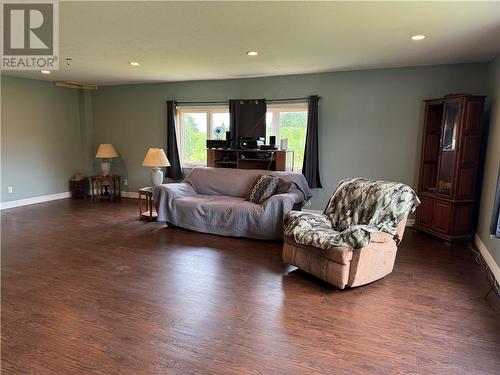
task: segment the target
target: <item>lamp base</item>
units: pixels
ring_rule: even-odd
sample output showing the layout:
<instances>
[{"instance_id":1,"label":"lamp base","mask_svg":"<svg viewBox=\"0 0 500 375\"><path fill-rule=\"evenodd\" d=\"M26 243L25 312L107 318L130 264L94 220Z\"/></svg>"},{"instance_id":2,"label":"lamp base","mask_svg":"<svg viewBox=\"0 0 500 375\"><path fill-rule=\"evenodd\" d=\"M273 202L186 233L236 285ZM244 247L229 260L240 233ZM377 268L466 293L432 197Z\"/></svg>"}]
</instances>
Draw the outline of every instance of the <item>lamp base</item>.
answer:
<instances>
[{"instance_id":1,"label":"lamp base","mask_svg":"<svg viewBox=\"0 0 500 375\"><path fill-rule=\"evenodd\" d=\"M102 175L105 176L110 176L110 173L111 165L109 161L103 161L102 163L101 161L101 165Z\"/></svg>"},{"instance_id":2,"label":"lamp base","mask_svg":"<svg viewBox=\"0 0 500 375\"><path fill-rule=\"evenodd\" d=\"M151 175L151 181L154 186L157 186L162 184L163 182L163 173L159 167L155 167L152 172Z\"/></svg>"}]
</instances>

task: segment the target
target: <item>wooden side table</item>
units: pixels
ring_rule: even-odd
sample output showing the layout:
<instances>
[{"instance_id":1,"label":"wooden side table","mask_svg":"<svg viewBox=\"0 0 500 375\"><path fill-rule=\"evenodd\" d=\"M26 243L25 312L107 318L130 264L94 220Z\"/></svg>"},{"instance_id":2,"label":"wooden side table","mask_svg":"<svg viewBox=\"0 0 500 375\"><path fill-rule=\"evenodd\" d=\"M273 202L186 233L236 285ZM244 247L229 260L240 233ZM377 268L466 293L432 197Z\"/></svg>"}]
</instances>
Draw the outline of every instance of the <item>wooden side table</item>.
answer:
<instances>
[{"instance_id":1,"label":"wooden side table","mask_svg":"<svg viewBox=\"0 0 500 375\"><path fill-rule=\"evenodd\" d=\"M153 208L153 187L145 187L138 190L139 200L139 211L141 220L156 221L157 219L157 212ZM143 202L145 199L145 210L143 210ZM145 198L143 201L143 197Z\"/></svg>"},{"instance_id":2,"label":"wooden side table","mask_svg":"<svg viewBox=\"0 0 500 375\"><path fill-rule=\"evenodd\" d=\"M86 177L81 177L79 178L74 178L69 181L71 196L73 198L81 198L85 199L90 196L89 187L89 179Z\"/></svg>"},{"instance_id":3,"label":"wooden side table","mask_svg":"<svg viewBox=\"0 0 500 375\"><path fill-rule=\"evenodd\" d=\"M110 176L91 176L91 190L92 196L94 200L107 200L114 201L118 200L121 196L121 177L116 175Z\"/></svg>"}]
</instances>

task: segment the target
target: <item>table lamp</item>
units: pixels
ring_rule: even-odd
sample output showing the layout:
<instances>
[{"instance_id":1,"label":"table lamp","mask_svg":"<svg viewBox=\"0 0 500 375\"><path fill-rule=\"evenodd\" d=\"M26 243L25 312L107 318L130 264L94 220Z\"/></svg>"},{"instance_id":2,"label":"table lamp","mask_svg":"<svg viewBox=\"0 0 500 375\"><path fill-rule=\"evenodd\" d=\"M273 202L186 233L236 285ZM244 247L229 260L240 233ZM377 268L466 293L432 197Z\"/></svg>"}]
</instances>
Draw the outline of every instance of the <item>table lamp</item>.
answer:
<instances>
[{"instance_id":1,"label":"table lamp","mask_svg":"<svg viewBox=\"0 0 500 375\"><path fill-rule=\"evenodd\" d=\"M163 181L163 173L160 169L160 167L166 167L171 166L167 158L163 149L157 148L149 148L142 165L149 167L153 167L151 177L151 181L154 186L162 185Z\"/></svg>"},{"instance_id":2,"label":"table lamp","mask_svg":"<svg viewBox=\"0 0 500 375\"><path fill-rule=\"evenodd\" d=\"M101 167L103 176L109 176L111 167L110 161L109 159L118 157L118 155L112 144L100 144L98 150L96 154L96 158L103 159L104 159L101 163Z\"/></svg>"}]
</instances>

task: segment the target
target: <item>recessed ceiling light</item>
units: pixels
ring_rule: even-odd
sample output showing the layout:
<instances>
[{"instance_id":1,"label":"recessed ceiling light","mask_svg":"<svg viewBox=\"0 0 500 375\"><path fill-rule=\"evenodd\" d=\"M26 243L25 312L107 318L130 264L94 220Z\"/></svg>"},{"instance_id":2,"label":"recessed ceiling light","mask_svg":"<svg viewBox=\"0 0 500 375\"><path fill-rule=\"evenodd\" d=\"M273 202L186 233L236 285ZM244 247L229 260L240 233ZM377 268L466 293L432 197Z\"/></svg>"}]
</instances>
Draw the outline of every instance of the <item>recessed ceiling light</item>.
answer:
<instances>
[{"instance_id":1,"label":"recessed ceiling light","mask_svg":"<svg viewBox=\"0 0 500 375\"><path fill-rule=\"evenodd\" d=\"M49 74L52 73L48 70L42 70L41 73L44 74Z\"/></svg>"},{"instance_id":2,"label":"recessed ceiling light","mask_svg":"<svg viewBox=\"0 0 500 375\"><path fill-rule=\"evenodd\" d=\"M422 40L426 38L426 35L420 34L418 34L411 37L411 39L415 41L417 41Z\"/></svg>"},{"instance_id":3,"label":"recessed ceiling light","mask_svg":"<svg viewBox=\"0 0 500 375\"><path fill-rule=\"evenodd\" d=\"M249 51L248 50L247 55L252 56L257 56L259 53L256 51Z\"/></svg>"},{"instance_id":4,"label":"recessed ceiling light","mask_svg":"<svg viewBox=\"0 0 500 375\"><path fill-rule=\"evenodd\" d=\"M130 65L134 66L138 66L141 64L138 62L129 62Z\"/></svg>"}]
</instances>

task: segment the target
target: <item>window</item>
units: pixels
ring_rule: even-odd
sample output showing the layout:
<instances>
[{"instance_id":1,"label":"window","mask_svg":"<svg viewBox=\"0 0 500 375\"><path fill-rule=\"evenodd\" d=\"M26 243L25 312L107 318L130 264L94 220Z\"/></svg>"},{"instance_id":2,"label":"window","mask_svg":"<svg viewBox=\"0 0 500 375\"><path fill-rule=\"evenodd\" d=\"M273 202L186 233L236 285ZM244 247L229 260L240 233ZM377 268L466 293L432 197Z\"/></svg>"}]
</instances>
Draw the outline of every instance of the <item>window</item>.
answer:
<instances>
[{"instance_id":1,"label":"window","mask_svg":"<svg viewBox=\"0 0 500 375\"><path fill-rule=\"evenodd\" d=\"M271 134L275 136L278 147L282 138L288 138L288 149L294 150L294 171L301 171L304 154L307 125L307 103L298 103L300 104L270 105L267 106L266 124L266 142Z\"/></svg>"},{"instance_id":2,"label":"window","mask_svg":"<svg viewBox=\"0 0 500 375\"><path fill-rule=\"evenodd\" d=\"M225 131L229 131L229 111L227 106L187 107L178 107L178 144L182 167L188 167L202 165L206 165L207 161L206 139L225 139ZM307 124L307 103L276 105L271 104L267 105L266 124L266 142L269 142L269 136L275 135L278 148L282 138L288 138L288 149L294 150L294 171L301 171L304 153Z\"/></svg>"},{"instance_id":3,"label":"window","mask_svg":"<svg viewBox=\"0 0 500 375\"><path fill-rule=\"evenodd\" d=\"M218 138L225 139L225 131L229 131L229 114L228 107L186 107L178 108L178 145L182 165L187 167L201 165L206 165L207 160L206 139L216 139Z\"/></svg>"}]
</instances>

